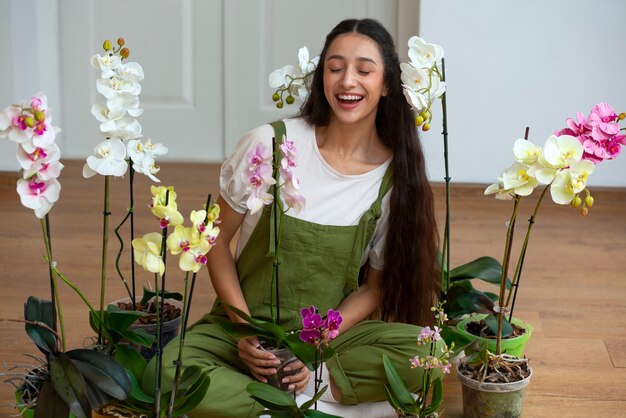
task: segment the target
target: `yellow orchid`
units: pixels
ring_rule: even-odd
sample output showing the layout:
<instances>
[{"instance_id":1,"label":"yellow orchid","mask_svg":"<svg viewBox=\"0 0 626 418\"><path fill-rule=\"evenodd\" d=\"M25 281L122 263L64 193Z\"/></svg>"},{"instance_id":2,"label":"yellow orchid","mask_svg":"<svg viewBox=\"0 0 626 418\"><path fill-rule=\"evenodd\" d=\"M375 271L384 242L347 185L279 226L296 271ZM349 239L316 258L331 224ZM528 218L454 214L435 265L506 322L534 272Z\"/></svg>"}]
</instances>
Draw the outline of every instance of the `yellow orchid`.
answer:
<instances>
[{"instance_id":1,"label":"yellow orchid","mask_svg":"<svg viewBox=\"0 0 626 418\"><path fill-rule=\"evenodd\" d=\"M147 271L161 275L163 275L165 268L165 266L161 256L161 243L162 239L161 234L155 232L144 235L142 238L137 238L132 241L132 245L134 250L135 261L142 266Z\"/></svg>"},{"instance_id":2,"label":"yellow orchid","mask_svg":"<svg viewBox=\"0 0 626 418\"><path fill-rule=\"evenodd\" d=\"M151 186L151 190L153 197L150 207L152 214L160 220L161 228L165 228L169 225L177 226L183 223L183 217L177 209L176 198L176 193L174 190L173 186Z\"/></svg>"}]
</instances>

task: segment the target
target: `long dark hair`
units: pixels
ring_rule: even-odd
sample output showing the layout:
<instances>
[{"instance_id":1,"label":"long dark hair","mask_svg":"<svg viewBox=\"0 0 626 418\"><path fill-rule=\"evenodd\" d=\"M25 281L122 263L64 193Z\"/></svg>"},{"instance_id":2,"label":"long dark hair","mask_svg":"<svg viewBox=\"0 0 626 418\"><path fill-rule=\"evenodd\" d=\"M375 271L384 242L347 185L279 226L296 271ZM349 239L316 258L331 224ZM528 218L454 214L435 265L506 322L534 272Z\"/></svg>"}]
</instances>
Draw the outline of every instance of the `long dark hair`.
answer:
<instances>
[{"instance_id":1,"label":"long dark hair","mask_svg":"<svg viewBox=\"0 0 626 418\"><path fill-rule=\"evenodd\" d=\"M350 19L340 22L327 36L318 65L313 76L310 95L298 115L314 126L324 126L329 123L331 110L324 94L323 78L325 56L330 45L337 36L350 33L365 35L377 43L384 65L384 80L388 94L380 99L375 122L378 135L383 143L393 151L393 187L390 198L390 209L386 242L380 313L383 320L411 323L423 325L433 323L430 307L436 302L440 286L437 269L437 255L438 237L434 213L434 199L426 174L424 157L418 137L413 114L403 95L399 61L392 37L378 21L371 19Z\"/></svg>"}]
</instances>

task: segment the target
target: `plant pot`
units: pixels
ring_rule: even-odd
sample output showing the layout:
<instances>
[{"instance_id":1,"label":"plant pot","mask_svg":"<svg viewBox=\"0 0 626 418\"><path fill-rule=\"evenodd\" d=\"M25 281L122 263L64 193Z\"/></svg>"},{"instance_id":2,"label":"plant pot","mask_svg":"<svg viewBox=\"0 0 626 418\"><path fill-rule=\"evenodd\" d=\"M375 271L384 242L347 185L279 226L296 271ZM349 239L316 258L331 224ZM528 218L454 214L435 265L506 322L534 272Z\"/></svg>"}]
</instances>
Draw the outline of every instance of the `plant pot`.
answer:
<instances>
[{"instance_id":1,"label":"plant pot","mask_svg":"<svg viewBox=\"0 0 626 418\"><path fill-rule=\"evenodd\" d=\"M297 357L287 348L272 349L263 347L261 343L261 349L275 355L281 362L280 364L276 366L277 372L275 375L267 376L267 384L286 392L288 389L289 383L282 383L283 378L297 373L298 370L285 371L284 368L288 365L297 360Z\"/></svg>"},{"instance_id":2,"label":"plant pot","mask_svg":"<svg viewBox=\"0 0 626 418\"><path fill-rule=\"evenodd\" d=\"M161 324L162 332L161 349L170 341L180 333L181 321L182 315L170 320ZM156 354L157 346L156 338L152 346L153 347L145 347L132 344L130 345L140 352L144 358L148 361ZM132 329L143 328L148 334L156 336L157 332L157 328L156 324L144 324L137 321L129 327ZM182 302L172 299L166 299L164 303L176 306L182 312L183 306ZM118 303L130 303L130 298L126 297L112 302L111 304L118 306Z\"/></svg>"},{"instance_id":3,"label":"plant pot","mask_svg":"<svg viewBox=\"0 0 626 418\"><path fill-rule=\"evenodd\" d=\"M461 374L457 368L457 375L462 384L463 409L465 418L516 418L521 416L521 412L525 387L527 386L532 375L532 369L529 376L522 380L508 383L497 383L481 382L470 378Z\"/></svg>"},{"instance_id":4,"label":"plant pot","mask_svg":"<svg viewBox=\"0 0 626 418\"><path fill-rule=\"evenodd\" d=\"M522 357L525 351L525 347L532 333L532 326L523 321L513 317L512 323L526 330L524 334L520 336L512 338L503 338L501 341L501 352L517 357ZM460 334L471 340L477 340L481 342L487 342L488 348L491 352L495 352L496 348L496 339L477 336L467 331L467 324L471 322L479 322L487 316L486 314L479 314L467 318L461 321L457 325L457 329Z\"/></svg>"}]
</instances>

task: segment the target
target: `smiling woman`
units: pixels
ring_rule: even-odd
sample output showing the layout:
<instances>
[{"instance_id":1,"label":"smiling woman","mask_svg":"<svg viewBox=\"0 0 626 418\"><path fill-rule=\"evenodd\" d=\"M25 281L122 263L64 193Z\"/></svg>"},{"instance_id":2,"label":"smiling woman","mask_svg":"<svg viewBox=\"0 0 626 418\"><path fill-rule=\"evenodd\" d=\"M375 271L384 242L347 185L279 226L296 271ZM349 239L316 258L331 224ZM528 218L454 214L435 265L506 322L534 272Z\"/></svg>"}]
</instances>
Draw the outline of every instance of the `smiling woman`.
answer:
<instances>
[{"instance_id":1,"label":"smiling woman","mask_svg":"<svg viewBox=\"0 0 626 418\"><path fill-rule=\"evenodd\" d=\"M351 404L385 400L383 353L397 366L412 391L422 385L422 370L409 370L406 360L416 355L415 340L422 326L432 322L430 310L437 296L436 237L432 195L411 109L403 95L398 57L391 36L379 22L370 19L341 21L327 37L311 82L311 92L297 117L283 121L287 137L267 125L252 130L240 140L232 156L222 165L220 181L221 239L208 256L208 266L218 299L212 310L187 332L184 366L199 365L210 372L211 384L204 401L190 416L253 416L263 408L243 390L253 380L265 381L276 373L277 357L259 348L257 336L237 339L225 333L218 323L226 321L243 322L242 318L224 306L232 306L255 318L276 322L288 330L298 323L301 307L314 305L322 312L337 310L343 318L336 338L329 344L336 353L325 363L330 375L325 400ZM273 197L266 192L272 186L285 209L278 233L281 295L279 320L273 315L273 258L266 256L270 239L271 206L249 205L261 198L266 205ZM289 152L273 179L256 172L255 167L270 156L274 141ZM285 378L289 391L300 393L307 388L311 372L299 362L291 366L296 373ZM177 342L165 349L163 365L171 365ZM230 253L230 241L241 227L235 256ZM303 199L293 200L285 192L298 193Z\"/></svg>"}]
</instances>

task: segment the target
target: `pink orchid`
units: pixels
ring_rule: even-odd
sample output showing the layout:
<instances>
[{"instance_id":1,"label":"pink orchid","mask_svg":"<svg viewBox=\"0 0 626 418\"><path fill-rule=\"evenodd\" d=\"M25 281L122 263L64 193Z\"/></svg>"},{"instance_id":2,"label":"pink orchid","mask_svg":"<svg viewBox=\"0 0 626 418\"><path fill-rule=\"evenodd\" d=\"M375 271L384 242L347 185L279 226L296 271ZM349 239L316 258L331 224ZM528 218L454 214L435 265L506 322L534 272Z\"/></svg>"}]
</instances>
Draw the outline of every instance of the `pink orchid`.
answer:
<instances>
[{"instance_id":1,"label":"pink orchid","mask_svg":"<svg viewBox=\"0 0 626 418\"><path fill-rule=\"evenodd\" d=\"M434 331L431 330L429 326L425 326L421 331L417 338L418 342L422 342L430 339L431 336L434 335Z\"/></svg>"},{"instance_id":2,"label":"pink orchid","mask_svg":"<svg viewBox=\"0 0 626 418\"><path fill-rule=\"evenodd\" d=\"M421 367L421 362L419 357L417 355L409 360L411 364L411 368L416 368Z\"/></svg>"},{"instance_id":3,"label":"pink orchid","mask_svg":"<svg viewBox=\"0 0 626 418\"><path fill-rule=\"evenodd\" d=\"M304 330L299 333L299 339L306 343L317 347L320 344L321 340L321 333L319 330L315 329L316 330Z\"/></svg>"},{"instance_id":4,"label":"pink orchid","mask_svg":"<svg viewBox=\"0 0 626 418\"><path fill-rule=\"evenodd\" d=\"M609 104L605 102L601 102L596 105L592 110L588 118L590 123L603 123L614 122L618 117L613 108Z\"/></svg>"},{"instance_id":5,"label":"pink orchid","mask_svg":"<svg viewBox=\"0 0 626 418\"><path fill-rule=\"evenodd\" d=\"M342 323L343 319L341 315L338 311L332 309L328 309L327 316L323 323L322 327L328 330L328 339L331 340L337 337L339 332L339 327Z\"/></svg>"},{"instance_id":6,"label":"pink orchid","mask_svg":"<svg viewBox=\"0 0 626 418\"><path fill-rule=\"evenodd\" d=\"M300 314L301 312L303 328L307 330L317 329L321 327L323 323L321 315L317 313L314 306L310 306L309 308L302 308Z\"/></svg>"}]
</instances>

